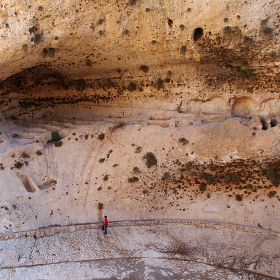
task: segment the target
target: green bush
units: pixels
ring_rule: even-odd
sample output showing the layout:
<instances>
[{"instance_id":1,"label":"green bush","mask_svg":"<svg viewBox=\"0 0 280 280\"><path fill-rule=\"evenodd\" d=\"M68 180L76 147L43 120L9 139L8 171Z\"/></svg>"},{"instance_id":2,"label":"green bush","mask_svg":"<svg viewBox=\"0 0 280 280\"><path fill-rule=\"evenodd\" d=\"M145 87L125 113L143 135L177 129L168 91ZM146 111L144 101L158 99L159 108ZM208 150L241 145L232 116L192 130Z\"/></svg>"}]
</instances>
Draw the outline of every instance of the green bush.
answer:
<instances>
[{"instance_id":1,"label":"green bush","mask_svg":"<svg viewBox=\"0 0 280 280\"><path fill-rule=\"evenodd\" d=\"M277 194L277 192L275 191L270 191L268 195L269 197L270 198L271 198Z\"/></svg>"},{"instance_id":2,"label":"green bush","mask_svg":"<svg viewBox=\"0 0 280 280\"><path fill-rule=\"evenodd\" d=\"M139 181L139 178L134 176L132 178L128 178L128 182L132 183L135 182Z\"/></svg>"},{"instance_id":3,"label":"green bush","mask_svg":"<svg viewBox=\"0 0 280 280\"><path fill-rule=\"evenodd\" d=\"M239 183L239 179L238 175L234 174L226 174L224 179L226 183L233 182L231 183L237 184Z\"/></svg>"},{"instance_id":4,"label":"green bush","mask_svg":"<svg viewBox=\"0 0 280 280\"><path fill-rule=\"evenodd\" d=\"M182 137L178 139L178 142L183 144L184 145L188 144L190 142L188 140L183 137Z\"/></svg>"},{"instance_id":5,"label":"green bush","mask_svg":"<svg viewBox=\"0 0 280 280\"><path fill-rule=\"evenodd\" d=\"M101 140L103 140L105 138L105 134L103 133L102 133L98 135L98 139Z\"/></svg>"},{"instance_id":6,"label":"green bush","mask_svg":"<svg viewBox=\"0 0 280 280\"><path fill-rule=\"evenodd\" d=\"M55 147L60 147L64 144L63 143L62 141L56 141L55 143L54 141Z\"/></svg>"},{"instance_id":7,"label":"green bush","mask_svg":"<svg viewBox=\"0 0 280 280\"><path fill-rule=\"evenodd\" d=\"M34 41L35 43L39 43L43 41L42 36L41 34L35 34L34 37Z\"/></svg>"},{"instance_id":8,"label":"green bush","mask_svg":"<svg viewBox=\"0 0 280 280\"><path fill-rule=\"evenodd\" d=\"M42 155L42 153L39 149L36 153L38 156Z\"/></svg>"},{"instance_id":9,"label":"green bush","mask_svg":"<svg viewBox=\"0 0 280 280\"><path fill-rule=\"evenodd\" d=\"M30 101L22 100L24 101L19 101L19 106L25 109L25 110L32 107L39 107L42 105L39 103L34 101Z\"/></svg>"},{"instance_id":10,"label":"green bush","mask_svg":"<svg viewBox=\"0 0 280 280\"><path fill-rule=\"evenodd\" d=\"M206 180L207 185L208 184L212 184L214 180L214 178L213 174L204 172L201 174L201 178Z\"/></svg>"},{"instance_id":11,"label":"green bush","mask_svg":"<svg viewBox=\"0 0 280 280\"><path fill-rule=\"evenodd\" d=\"M54 58L55 56L55 49L53 48L49 48L48 51L47 55L50 57Z\"/></svg>"},{"instance_id":12,"label":"green bush","mask_svg":"<svg viewBox=\"0 0 280 280\"><path fill-rule=\"evenodd\" d=\"M129 4L130 6L135 5L137 0L129 0Z\"/></svg>"},{"instance_id":13,"label":"green bush","mask_svg":"<svg viewBox=\"0 0 280 280\"><path fill-rule=\"evenodd\" d=\"M242 196L239 194L238 193L235 197L237 201L242 201Z\"/></svg>"},{"instance_id":14,"label":"green bush","mask_svg":"<svg viewBox=\"0 0 280 280\"><path fill-rule=\"evenodd\" d=\"M273 37L273 28L267 27L266 26L263 30L264 34L268 35L269 37Z\"/></svg>"},{"instance_id":15,"label":"green bush","mask_svg":"<svg viewBox=\"0 0 280 280\"><path fill-rule=\"evenodd\" d=\"M267 178L271 181L274 186L278 187L280 182L280 174L277 172L276 171L273 167L274 166L269 166L268 168L267 175L266 173Z\"/></svg>"},{"instance_id":16,"label":"green bush","mask_svg":"<svg viewBox=\"0 0 280 280\"><path fill-rule=\"evenodd\" d=\"M51 58L55 57L55 49L53 48L47 48L49 49L44 48L42 52L43 59L44 57L45 59L48 55L48 57L53 57Z\"/></svg>"},{"instance_id":17,"label":"green bush","mask_svg":"<svg viewBox=\"0 0 280 280\"><path fill-rule=\"evenodd\" d=\"M163 80L159 78L156 83L157 87L157 90L159 90L163 87L164 81Z\"/></svg>"},{"instance_id":18,"label":"green bush","mask_svg":"<svg viewBox=\"0 0 280 280\"><path fill-rule=\"evenodd\" d=\"M140 173L140 169L136 166L133 167L133 172L136 173Z\"/></svg>"},{"instance_id":19,"label":"green bush","mask_svg":"<svg viewBox=\"0 0 280 280\"><path fill-rule=\"evenodd\" d=\"M135 91L137 89L137 85L134 83L132 82L131 81L127 87L127 90L131 92Z\"/></svg>"},{"instance_id":20,"label":"green bush","mask_svg":"<svg viewBox=\"0 0 280 280\"><path fill-rule=\"evenodd\" d=\"M51 141L56 142L54 141L59 141L61 139L58 133L56 132L52 132L51 135Z\"/></svg>"},{"instance_id":21,"label":"green bush","mask_svg":"<svg viewBox=\"0 0 280 280\"><path fill-rule=\"evenodd\" d=\"M20 162L16 162L14 165L15 168L20 169L23 165L24 164Z\"/></svg>"},{"instance_id":22,"label":"green bush","mask_svg":"<svg viewBox=\"0 0 280 280\"><path fill-rule=\"evenodd\" d=\"M163 176L162 175L162 180L166 180L170 178L171 178L171 174L169 172L165 172Z\"/></svg>"},{"instance_id":23,"label":"green bush","mask_svg":"<svg viewBox=\"0 0 280 280\"><path fill-rule=\"evenodd\" d=\"M253 44L254 40L253 42L253 38L246 36L244 36L243 42L245 46L249 46Z\"/></svg>"},{"instance_id":24,"label":"green bush","mask_svg":"<svg viewBox=\"0 0 280 280\"><path fill-rule=\"evenodd\" d=\"M231 182L235 184L238 184L240 179L238 176L239 175L233 174L231 174Z\"/></svg>"},{"instance_id":25,"label":"green bush","mask_svg":"<svg viewBox=\"0 0 280 280\"><path fill-rule=\"evenodd\" d=\"M206 190L207 184L205 183L201 183L199 186L200 191L202 191L202 192Z\"/></svg>"},{"instance_id":26,"label":"green bush","mask_svg":"<svg viewBox=\"0 0 280 280\"><path fill-rule=\"evenodd\" d=\"M180 53L182 54L186 54L187 49L185 45L184 45L180 47Z\"/></svg>"},{"instance_id":27,"label":"green bush","mask_svg":"<svg viewBox=\"0 0 280 280\"><path fill-rule=\"evenodd\" d=\"M231 30L232 31L230 26L226 26L225 28L224 26L224 34L228 35L231 34Z\"/></svg>"},{"instance_id":28,"label":"green bush","mask_svg":"<svg viewBox=\"0 0 280 280\"><path fill-rule=\"evenodd\" d=\"M21 157L25 159L30 157L26 152L22 152L22 153Z\"/></svg>"},{"instance_id":29,"label":"green bush","mask_svg":"<svg viewBox=\"0 0 280 280\"><path fill-rule=\"evenodd\" d=\"M43 59L44 58L46 58L48 54L48 49L44 48L42 52Z\"/></svg>"},{"instance_id":30,"label":"green bush","mask_svg":"<svg viewBox=\"0 0 280 280\"><path fill-rule=\"evenodd\" d=\"M100 158L99 161L101 163L103 163L105 160L105 158Z\"/></svg>"},{"instance_id":31,"label":"green bush","mask_svg":"<svg viewBox=\"0 0 280 280\"><path fill-rule=\"evenodd\" d=\"M155 156L152 152L149 152L145 154L143 158L146 160L146 165L148 168L152 167L152 166L157 164L157 160Z\"/></svg>"}]
</instances>

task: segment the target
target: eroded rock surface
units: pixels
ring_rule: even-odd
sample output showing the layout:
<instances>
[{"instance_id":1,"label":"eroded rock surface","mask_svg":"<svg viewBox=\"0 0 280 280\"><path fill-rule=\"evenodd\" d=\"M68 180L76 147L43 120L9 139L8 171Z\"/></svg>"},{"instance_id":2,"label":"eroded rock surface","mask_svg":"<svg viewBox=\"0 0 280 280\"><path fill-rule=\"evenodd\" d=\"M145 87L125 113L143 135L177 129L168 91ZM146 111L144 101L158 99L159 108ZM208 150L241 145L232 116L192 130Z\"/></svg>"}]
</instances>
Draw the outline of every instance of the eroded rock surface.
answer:
<instances>
[{"instance_id":1,"label":"eroded rock surface","mask_svg":"<svg viewBox=\"0 0 280 280\"><path fill-rule=\"evenodd\" d=\"M9 247L14 238L23 232L29 237L35 232L43 244L47 237L39 230L54 225L64 227L72 226L76 232L78 224L98 223L106 213L112 221L173 219L217 221L221 224L234 224L254 229L258 228L275 235L275 247L263 245L270 241L265 232L259 233L262 242L260 252L253 251L250 244L242 244L258 261L246 264L246 269L279 278L278 255L273 254L275 248L279 252L280 211L279 124L280 119L279 78L279 5L278 1L161 1L39 1L5 1L1 2L0 45L0 199L1 235L1 246L6 247L7 260L17 258L16 250ZM198 256L192 259L205 258L205 263L219 265L218 259L206 257L207 241L199 250ZM240 261L229 263L227 267L242 268L247 255L240 249L237 254ZM215 235L220 229L211 226L211 234ZM230 236L238 235L238 229L232 229ZM247 233L239 239L251 238L252 234ZM221 257L226 263L227 253L223 252ZM227 240L229 246L235 246L233 241ZM217 239L214 246L222 246ZM165 228L163 235L172 230ZM12 262L7 270L17 263ZM152 245L155 237L150 236ZM22 273L21 268L15 273Z\"/></svg>"}]
</instances>

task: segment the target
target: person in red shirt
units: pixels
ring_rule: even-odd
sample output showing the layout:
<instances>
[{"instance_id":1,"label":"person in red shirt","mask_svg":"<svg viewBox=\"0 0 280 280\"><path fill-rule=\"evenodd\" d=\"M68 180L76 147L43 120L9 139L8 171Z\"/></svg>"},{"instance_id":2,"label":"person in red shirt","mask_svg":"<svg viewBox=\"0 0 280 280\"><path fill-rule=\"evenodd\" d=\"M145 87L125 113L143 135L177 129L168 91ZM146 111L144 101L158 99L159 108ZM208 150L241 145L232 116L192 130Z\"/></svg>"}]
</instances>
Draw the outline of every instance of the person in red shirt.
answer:
<instances>
[{"instance_id":1,"label":"person in red shirt","mask_svg":"<svg viewBox=\"0 0 280 280\"><path fill-rule=\"evenodd\" d=\"M103 225L104 234L107 234L108 222L107 216L104 216L104 220Z\"/></svg>"}]
</instances>

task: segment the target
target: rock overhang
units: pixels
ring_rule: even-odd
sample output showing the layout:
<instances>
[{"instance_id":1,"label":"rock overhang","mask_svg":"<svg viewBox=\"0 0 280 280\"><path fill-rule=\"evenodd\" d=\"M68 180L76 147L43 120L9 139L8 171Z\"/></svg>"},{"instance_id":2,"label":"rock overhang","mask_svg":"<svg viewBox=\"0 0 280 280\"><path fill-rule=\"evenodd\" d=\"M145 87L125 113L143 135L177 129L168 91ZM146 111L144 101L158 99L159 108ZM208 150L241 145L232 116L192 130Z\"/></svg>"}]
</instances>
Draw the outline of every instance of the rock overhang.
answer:
<instances>
[{"instance_id":1,"label":"rock overhang","mask_svg":"<svg viewBox=\"0 0 280 280\"><path fill-rule=\"evenodd\" d=\"M158 71L162 65L170 65L183 64L187 68L200 68L200 65L207 65L211 68L200 73L211 82L213 77L219 80L228 80L234 77L250 80L274 77L278 69L278 20L277 13L278 5L274 3L265 3L259 0L249 2L245 1L216 1L212 3L198 1L187 4L183 1L178 0L171 3L144 1L115 1L111 2L101 1L84 1L80 3L73 1L45 1L37 2L27 1L20 3L8 1L2 4L2 16L3 20L0 34L3 39L2 43L0 79L4 80L8 77L27 68L43 65L49 69L73 80L109 76L115 75L117 70L126 71L133 75L142 65L146 65Z\"/></svg>"}]
</instances>

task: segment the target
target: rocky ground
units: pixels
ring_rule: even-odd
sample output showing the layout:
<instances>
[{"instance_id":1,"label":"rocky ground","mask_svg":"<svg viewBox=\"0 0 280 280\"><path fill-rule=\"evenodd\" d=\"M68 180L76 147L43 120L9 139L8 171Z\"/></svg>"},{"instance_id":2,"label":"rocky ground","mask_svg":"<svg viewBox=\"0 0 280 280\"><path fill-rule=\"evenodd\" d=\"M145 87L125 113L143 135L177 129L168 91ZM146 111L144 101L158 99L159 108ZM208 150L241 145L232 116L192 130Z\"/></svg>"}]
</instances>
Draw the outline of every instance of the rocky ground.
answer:
<instances>
[{"instance_id":1,"label":"rocky ground","mask_svg":"<svg viewBox=\"0 0 280 280\"><path fill-rule=\"evenodd\" d=\"M61 279L73 278L86 279L275 279L279 277L279 236L259 229L245 228L215 223L207 223L191 221L170 220L168 221L125 222L110 223L109 232L107 236L102 233L100 225L83 225L66 227L48 228L32 236L26 234L22 237L1 241L1 279L55 279L59 273ZM276 278L250 272L255 270L262 272L267 275L272 275ZM262 251L261 256L254 251Z\"/></svg>"}]
</instances>

